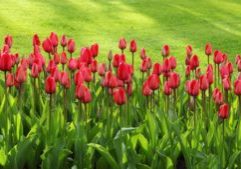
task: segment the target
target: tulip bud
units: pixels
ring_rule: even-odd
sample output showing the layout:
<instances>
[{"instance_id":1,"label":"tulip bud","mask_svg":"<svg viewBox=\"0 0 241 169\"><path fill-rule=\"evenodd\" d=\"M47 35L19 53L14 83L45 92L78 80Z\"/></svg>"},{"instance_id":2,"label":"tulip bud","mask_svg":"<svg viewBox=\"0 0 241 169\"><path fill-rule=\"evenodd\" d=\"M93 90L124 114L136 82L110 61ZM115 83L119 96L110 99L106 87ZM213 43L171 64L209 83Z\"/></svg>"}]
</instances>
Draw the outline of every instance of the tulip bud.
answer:
<instances>
[{"instance_id":1,"label":"tulip bud","mask_svg":"<svg viewBox=\"0 0 241 169\"><path fill-rule=\"evenodd\" d=\"M190 45L189 44L186 48L186 55L189 59L192 55L192 46Z\"/></svg>"},{"instance_id":2,"label":"tulip bud","mask_svg":"<svg viewBox=\"0 0 241 169\"><path fill-rule=\"evenodd\" d=\"M237 79L236 81L235 79L234 86L234 93L239 96L241 95L241 79Z\"/></svg>"},{"instance_id":3,"label":"tulip bud","mask_svg":"<svg viewBox=\"0 0 241 169\"><path fill-rule=\"evenodd\" d=\"M61 75L60 79L60 83L63 87L67 89L70 88L70 79L67 72L61 72L60 77Z\"/></svg>"},{"instance_id":4,"label":"tulip bud","mask_svg":"<svg viewBox=\"0 0 241 169\"><path fill-rule=\"evenodd\" d=\"M130 43L130 52L135 53L137 50L137 45L135 40L132 40Z\"/></svg>"},{"instance_id":5,"label":"tulip bud","mask_svg":"<svg viewBox=\"0 0 241 169\"><path fill-rule=\"evenodd\" d=\"M212 54L212 47L210 43L207 43L205 47L205 53L208 57L209 56Z\"/></svg>"},{"instance_id":6,"label":"tulip bud","mask_svg":"<svg viewBox=\"0 0 241 169\"><path fill-rule=\"evenodd\" d=\"M170 47L168 45L164 45L162 48L162 52L161 52L163 57L168 57L170 53Z\"/></svg>"},{"instance_id":7,"label":"tulip bud","mask_svg":"<svg viewBox=\"0 0 241 169\"><path fill-rule=\"evenodd\" d=\"M66 53L64 51L61 53L61 57L60 61L62 65L66 64L68 60L67 57Z\"/></svg>"},{"instance_id":8,"label":"tulip bud","mask_svg":"<svg viewBox=\"0 0 241 169\"><path fill-rule=\"evenodd\" d=\"M54 77L50 76L49 75L45 81L45 92L48 94L52 94L56 92L56 83Z\"/></svg>"},{"instance_id":9,"label":"tulip bud","mask_svg":"<svg viewBox=\"0 0 241 169\"><path fill-rule=\"evenodd\" d=\"M125 38L121 38L119 41L119 47L122 51L123 50L125 49L127 44L126 45L126 41Z\"/></svg>"},{"instance_id":10,"label":"tulip bud","mask_svg":"<svg viewBox=\"0 0 241 169\"><path fill-rule=\"evenodd\" d=\"M68 51L71 55L75 50L75 43L73 39L69 39L67 45Z\"/></svg>"},{"instance_id":11,"label":"tulip bud","mask_svg":"<svg viewBox=\"0 0 241 169\"><path fill-rule=\"evenodd\" d=\"M146 50L143 48L142 47L140 54L140 56L142 60L146 58L147 57L146 54Z\"/></svg>"},{"instance_id":12,"label":"tulip bud","mask_svg":"<svg viewBox=\"0 0 241 169\"><path fill-rule=\"evenodd\" d=\"M222 119L223 119L223 120L228 118L229 114L229 108L228 104L224 103L225 104L222 104L219 108L218 116Z\"/></svg>"},{"instance_id":13,"label":"tulip bud","mask_svg":"<svg viewBox=\"0 0 241 169\"><path fill-rule=\"evenodd\" d=\"M53 46L52 41L48 38L44 40L42 44L42 46L45 52L49 53L49 54L53 52Z\"/></svg>"},{"instance_id":14,"label":"tulip bud","mask_svg":"<svg viewBox=\"0 0 241 169\"><path fill-rule=\"evenodd\" d=\"M206 91L209 87L209 82L206 74L202 75L201 75L199 79L200 84L200 88L202 91Z\"/></svg>"},{"instance_id":15,"label":"tulip bud","mask_svg":"<svg viewBox=\"0 0 241 169\"><path fill-rule=\"evenodd\" d=\"M99 49L99 45L96 43L90 46L92 47L90 49L93 56L94 57L98 56Z\"/></svg>"},{"instance_id":16,"label":"tulip bud","mask_svg":"<svg viewBox=\"0 0 241 169\"><path fill-rule=\"evenodd\" d=\"M151 90L155 90L159 88L160 86L160 80L159 76L155 75L157 74L153 74L149 76L147 82L148 80L148 84Z\"/></svg>"},{"instance_id":17,"label":"tulip bud","mask_svg":"<svg viewBox=\"0 0 241 169\"><path fill-rule=\"evenodd\" d=\"M198 80L189 80L191 81L187 81L186 84L186 89L188 94L195 97L199 94L199 86L200 88Z\"/></svg>"},{"instance_id":18,"label":"tulip bud","mask_svg":"<svg viewBox=\"0 0 241 169\"><path fill-rule=\"evenodd\" d=\"M177 72L174 72L170 73L169 77L167 83L168 81L168 86L173 89L175 89L179 87L180 83L180 78L179 74L175 73Z\"/></svg>"},{"instance_id":19,"label":"tulip bud","mask_svg":"<svg viewBox=\"0 0 241 169\"><path fill-rule=\"evenodd\" d=\"M142 90L142 94L145 96L150 96L153 92L153 91L150 87L148 81L146 81L143 83Z\"/></svg>"},{"instance_id":20,"label":"tulip bud","mask_svg":"<svg viewBox=\"0 0 241 169\"><path fill-rule=\"evenodd\" d=\"M49 37L49 39L50 39L52 43L54 48L58 46L58 37L56 33L52 32L51 33Z\"/></svg>"},{"instance_id":21,"label":"tulip bud","mask_svg":"<svg viewBox=\"0 0 241 169\"><path fill-rule=\"evenodd\" d=\"M169 94L170 96L172 92L172 88L170 87L168 82L166 81L164 84L164 91L163 91L165 95L169 96Z\"/></svg>"},{"instance_id":22,"label":"tulip bud","mask_svg":"<svg viewBox=\"0 0 241 169\"><path fill-rule=\"evenodd\" d=\"M40 42L38 34L34 34L32 42L33 46L40 46Z\"/></svg>"},{"instance_id":23,"label":"tulip bud","mask_svg":"<svg viewBox=\"0 0 241 169\"><path fill-rule=\"evenodd\" d=\"M6 79L6 86L8 87L12 87L14 84L14 75L12 73L8 73Z\"/></svg>"},{"instance_id":24,"label":"tulip bud","mask_svg":"<svg viewBox=\"0 0 241 169\"><path fill-rule=\"evenodd\" d=\"M67 39L65 35L62 35L61 40L61 45L63 48L66 47L67 43Z\"/></svg>"},{"instance_id":25,"label":"tulip bud","mask_svg":"<svg viewBox=\"0 0 241 169\"><path fill-rule=\"evenodd\" d=\"M3 71L10 71L12 67L13 64L12 59L10 55L6 53L2 53L4 54L0 55L0 70Z\"/></svg>"},{"instance_id":26,"label":"tulip bud","mask_svg":"<svg viewBox=\"0 0 241 169\"><path fill-rule=\"evenodd\" d=\"M192 56L190 60L190 64L191 70L192 70L196 69L199 65L199 59L197 55L193 55L195 56Z\"/></svg>"},{"instance_id":27,"label":"tulip bud","mask_svg":"<svg viewBox=\"0 0 241 169\"><path fill-rule=\"evenodd\" d=\"M116 104L120 106L121 105L125 104L127 101L127 99L125 91L123 88L117 88L119 89L115 89L113 93L113 99Z\"/></svg>"}]
</instances>

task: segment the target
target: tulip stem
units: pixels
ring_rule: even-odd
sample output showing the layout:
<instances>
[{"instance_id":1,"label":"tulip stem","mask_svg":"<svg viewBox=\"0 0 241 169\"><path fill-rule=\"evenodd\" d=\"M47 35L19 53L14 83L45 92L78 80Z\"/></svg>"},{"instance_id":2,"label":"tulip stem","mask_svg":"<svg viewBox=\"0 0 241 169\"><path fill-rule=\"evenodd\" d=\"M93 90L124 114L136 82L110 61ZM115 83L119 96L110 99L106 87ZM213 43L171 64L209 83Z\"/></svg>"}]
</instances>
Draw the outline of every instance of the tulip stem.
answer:
<instances>
[{"instance_id":1,"label":"tulip stem","mask_svg":"<svg viewBox=\"0 0 241 169\"><path fill-rule=\"evenodd\" d=\"M220 75L219 68L219 63L217 66L218 77L217 75L217 84L219 84L219 75L220 77L219 73Z\"/></svg>"},{"instance_id":2,"label":"tulip stem","mask_svg":"<svg viewBox=\"0 0 241 169\"><path fill-rule=\"evenodd\" d=\"M49 137L51 134L51 128L52 114L52 94L50 94L49 107Z\"/></svg>"},{"instance_id":3,"label":"tulip stem","mask_svg":"<svg viewBox=\"0 0 241 169\"><path fill-rule=\"evenodd\" d=\"M194 95L193 99L194 103L194 129L196 125L196 97Z\"/></svg>"},{"instance_id":4,"label":"tulip stem","mask_svg":"<svg viewBox=\"0 0 241 169\"><path fill-rule=\"evenodd\" d=\"M224 155L225 149L225 122L223 118L222 129L222 135L223 137L222 142L223 140L222 151L221 158L222 168L226 168L222 165L224 165L223 161L224 157L223 159Z\"/></svg>"},{"instance_id":5,"label":"tulip stem","mask_svg":"<svg viewBox=\"0 0 241 169\"><path fill-rule=\"evenodd\" d=\"M134 52L132 52L132 61L133 73L134 71Z\"/></svg>"},{"instance_id":6,"label":"tulip stem","mask_svg":"<svg viewBox=\"0 0 241 169\"><path fill-rule=\"evenodd\" d=\"M217 72L216 68L217 70L216 65L214 62L214 82L215 84L214 84L216 88L216 83L217 83L216 80L216 70Z\"/></svg>"},{"instance_id":7,"label":"tulip stem","mask_svg":"<svg viewBox=\"0 0 241 169\"><path fill-rule=\"evenodd\" d=\"M238 98L239 104L239 115L238 115L240 118L241 114L241 96L239 94Z\"/></svg>"},{"instance_id":8,"label":"tulip stem","mask_svg":"<svg viewBox=\"0 0 241 169\"><path fill-rule=\"evenodd\" d=\"M206 55L208 56L208 65L209 63L209 58L210 60L209 55Z\"/></svg>"},{"instance_id":9,"label":"tulip stem","mask_svg":"<svg viewBox=\"0 0 241 169\"><path fill-rule=\"evenodd\" d=\"M177 97L177 93L176 89L173 90L174 94L174 109L176 112L178 118L178 113L176 103L177 98L175 97Z\"/></svg>"},{"instance_id":10,"label":"tulip stem","mask_svg":"<svg viewBox=\"0 0 241 169\"><path fill-rule=\"evenodd\" d=\"M66 106L67 108L66 103L66 92L67 92L66 88L63 88L63 105L64 109L63 114L64 112L64 118L66 122L68 121L67 112Z\"/></svg>"}]
</instances>

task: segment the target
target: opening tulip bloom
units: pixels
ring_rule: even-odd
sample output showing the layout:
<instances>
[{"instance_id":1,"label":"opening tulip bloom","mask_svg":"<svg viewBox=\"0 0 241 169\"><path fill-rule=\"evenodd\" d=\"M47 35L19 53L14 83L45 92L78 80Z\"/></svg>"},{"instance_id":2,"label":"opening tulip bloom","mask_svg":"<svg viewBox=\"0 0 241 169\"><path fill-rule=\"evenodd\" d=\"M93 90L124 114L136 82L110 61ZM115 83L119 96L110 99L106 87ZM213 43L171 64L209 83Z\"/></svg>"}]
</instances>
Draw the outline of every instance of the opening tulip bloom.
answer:
<instances>
[{"instance_id":1,"label":"opening tulip bloom","mask_svg":"<svg viewBox=\"0 0 241 169\"><path fill-rule=\"evenodd\" d=\"M198 80L189 80L191 81L187 81L186 84L186 89L188 94L195 97L198 96L200 87Z\"/></svg>"},{"instance_id":2,"label":"opening tulip bloom","mask_svg":"<svg viewBox=\"0 0 241 169\"><path fill-rule=\"evenodd\" d=\"M147 82L148 80L148 84L151 90L155 90L159 88L160 86L160 79L158 75L154 74L153 74L149 76Z\"/></svg>"},{"instance_id":3,"label":"opening tulip bloom","mask_svg":"<svg viewBox=\"0 0 241 169\"><path fill-rule=\"evenodd\" d=\"M69 39L67 45L68 52L69 52L71 56L72 58L72 54L75 50L75 41L73 39Z\"/></svg>"},{"instance_id":4,"label":"opening tulip bloom","mask_svg":"<svg viewBox=\"0 0 241 169\"><path fill-rule=\"evenodd\" d=\"M45 92L48 94L54 94L56 91L56 85L55 78L51 76L48 76L46 80L45 81Z\"/></svg>"},{"instance_id":5,"label":"opening tulip bloom","mask_svg":"<svg viewBox=\"0 0 241 169\"><path fill-rule=\"evenodd\" d=\"M113 99L116 104L120 106L126 103L127 101L126 93L124 89L122 88L117 88L119 89L115 89L113 93Z\"/></svg>"},{"instance_id":6,"label":"opening tulip bloom","mask_svg":"<svg viewBox=\"0 0 241 169\"><path fill-rule=\"evenodd\" d=\"M48 38L44 40L42 44L42 46L45 52L49 53L49 57L50 57L50 53L52 53L54 48L53 47L52 41Z\"/></svg>"},{"instance_id":7,"label":"opening tulip bloom","mask_svg":"<svg viewBox=\"0 0 241 169\"><path fill-rule=\"evenodd\" d=\"M6 53L1 54L3 55L0 54L0 70L3 71L10 71L12 67L13 63L12 59L10 55Z\"/></svg>"}]
</instances>

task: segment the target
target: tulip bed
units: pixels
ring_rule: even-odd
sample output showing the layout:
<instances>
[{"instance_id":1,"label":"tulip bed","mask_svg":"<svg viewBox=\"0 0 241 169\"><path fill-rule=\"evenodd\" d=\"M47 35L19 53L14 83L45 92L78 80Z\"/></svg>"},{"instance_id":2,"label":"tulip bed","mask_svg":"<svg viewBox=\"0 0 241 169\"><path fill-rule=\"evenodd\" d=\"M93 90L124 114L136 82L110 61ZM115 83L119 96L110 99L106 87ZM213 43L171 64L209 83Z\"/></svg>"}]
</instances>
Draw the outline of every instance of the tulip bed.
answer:
<instances>
[{"instance_id":1,"label":"tulip bed","mask_svg":"<svg viewBox=\"0 0 241 169\"><path fill-rule=\"evenodd\" d=\"M125 39L121 38L119 42L120 54L114 54L110 51L106 58L106 63L98 63L99 44L95 43L89 47L83 47L80 52L76 51L75 41L65 36L58 38L57 34L52 32L49 37L41 41L36 33L33 37L33 48L29 55L21 57L17 54L11 52L13 41L11 36L7 35L4 40L4 44L0 54L0 68L1 72L0 91L0 163L1 167L10 169L45 168L49 169L58 168L89 168L104 169L108 168L121 169L198 168L239 168L241 164L241 125L240 121L241 105L241 77L239 73L241 69L241 56L237 55L235 65L231 63L226 54L218 50L213 50L210 42L206 45L205 50L207 67L199 68L199 57L193 53L190 44L186 48L186 61L176 61L175 57L170 55L171 51L169 45L164 45L161 51L160 61L153 63L144 48L138 49L135 39L130 42L129 49ZM186 63L185 73L179 73L175 71L177 65ZM141 65L134 64L139 58L141 61ZM126 61L127 57L131 58L131 64Z\"/></svg>"}]
</instances>

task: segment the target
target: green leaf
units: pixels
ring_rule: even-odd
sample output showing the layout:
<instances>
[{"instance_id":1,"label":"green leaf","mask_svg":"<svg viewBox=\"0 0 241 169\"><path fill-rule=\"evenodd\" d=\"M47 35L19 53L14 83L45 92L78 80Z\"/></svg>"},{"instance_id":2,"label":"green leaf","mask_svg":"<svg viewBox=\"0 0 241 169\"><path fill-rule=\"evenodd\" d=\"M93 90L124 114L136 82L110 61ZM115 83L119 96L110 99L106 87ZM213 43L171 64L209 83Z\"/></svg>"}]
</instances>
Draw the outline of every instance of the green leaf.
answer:
<instances>
[{"instance_id":1,"label":"green leaf","mask_svg":"<svg viewBox=\"0 0 241 169\"><path fill-rule=\"evenodd\" d=\"M102 146L98 144L92 143L90 143L87 145L97 150L107 161L111 167L115 169L119 169L119 167L116 161L115 160L107 150Z\"/></svg>"},{"instance_id":2,"label":"green leaf","mask_svg":"<svg viewBox=\"0 0 241 169\"><path fill-rule=\"evenodd\" d=\"M233 168L233 166L238 156L240 155L241 151L235 151L237 152L233 153L229 159L228 167L226 168Z\"/></svg>"}]
</instances>

